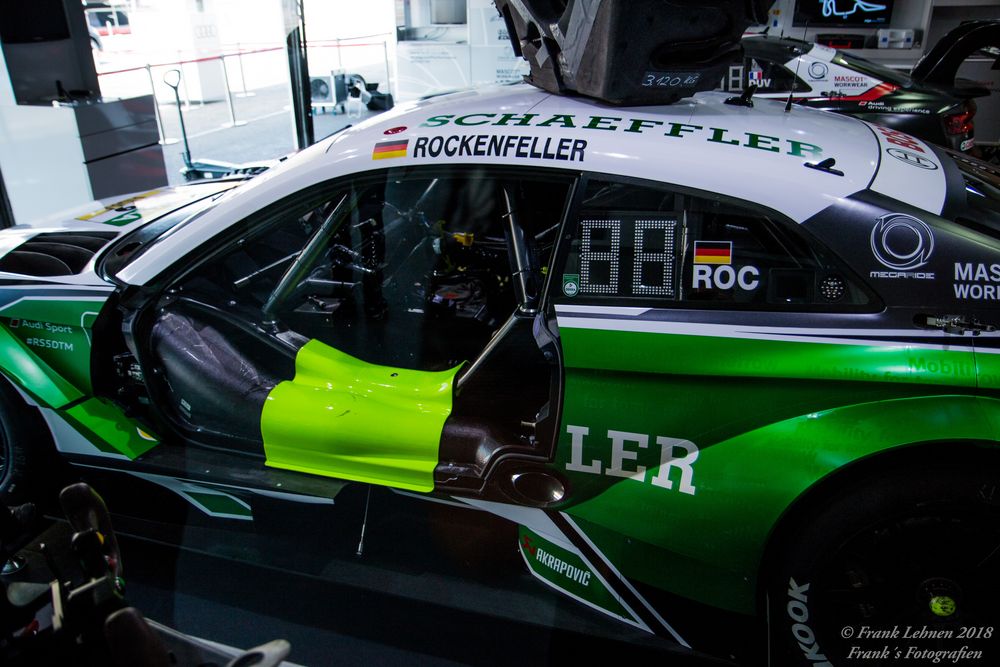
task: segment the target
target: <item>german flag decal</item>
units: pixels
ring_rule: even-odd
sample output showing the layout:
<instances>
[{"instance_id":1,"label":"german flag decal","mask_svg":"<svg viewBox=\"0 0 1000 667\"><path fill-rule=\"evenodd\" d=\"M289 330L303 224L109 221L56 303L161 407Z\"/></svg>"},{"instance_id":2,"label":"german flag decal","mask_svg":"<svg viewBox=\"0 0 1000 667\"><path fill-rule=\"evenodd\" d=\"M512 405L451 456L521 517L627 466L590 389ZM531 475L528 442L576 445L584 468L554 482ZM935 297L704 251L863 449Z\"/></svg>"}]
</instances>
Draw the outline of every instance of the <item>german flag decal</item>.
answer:
<instances>
[{"instance_id":1,"label":"german flag decal","mask_svg":"<svg viewBox=\"0 0 1000 667\"><path fill-rule=\"evenodd\" d=\"M727 265L731 264L732 256L732 242L724 241L695 241L694 246L694 264L723 264Z\"/></svg>"},{"instance_id":2,"label":"german flag decal","mask_svg":"<svg viewBox=\"0 0 1000 667\"><path fill-rule=\"evenodd\" d=\"M381 142L376 144L373 150L372 159L380 159L406 157L407 153L408 139L394 140Z\"/></svg>"}]
</instances>

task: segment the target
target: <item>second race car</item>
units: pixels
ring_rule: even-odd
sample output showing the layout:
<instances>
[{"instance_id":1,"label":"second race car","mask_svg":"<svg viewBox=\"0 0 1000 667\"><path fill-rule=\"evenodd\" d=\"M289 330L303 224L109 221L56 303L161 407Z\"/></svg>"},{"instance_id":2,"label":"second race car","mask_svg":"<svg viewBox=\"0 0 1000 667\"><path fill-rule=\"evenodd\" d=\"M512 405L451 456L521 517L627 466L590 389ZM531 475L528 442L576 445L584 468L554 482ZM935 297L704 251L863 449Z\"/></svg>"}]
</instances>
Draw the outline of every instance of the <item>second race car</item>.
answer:
<instances>
[{"instance_id":1,"label":"second race car","mask_svg":"<svg viewBox=\"0 0 1000 667\"><path fill-rule=\"evenodd\" d=\"M955 79L957 68L968 54L999 39L1000 22L983 21L948 33L911 73L891 68L836 49L799 40L765 35L746 36L743 41L745 56L741 66L736 66L723 84L728 90L741 90L750 85L758 87L755 97L786 99L789 95L796 104L849 115L908 133L933 143L957 150L970 151L975 145L974 120L976 109L974 98L989 95L990 91L982 86Z\"/></svg>"}]
</instances>

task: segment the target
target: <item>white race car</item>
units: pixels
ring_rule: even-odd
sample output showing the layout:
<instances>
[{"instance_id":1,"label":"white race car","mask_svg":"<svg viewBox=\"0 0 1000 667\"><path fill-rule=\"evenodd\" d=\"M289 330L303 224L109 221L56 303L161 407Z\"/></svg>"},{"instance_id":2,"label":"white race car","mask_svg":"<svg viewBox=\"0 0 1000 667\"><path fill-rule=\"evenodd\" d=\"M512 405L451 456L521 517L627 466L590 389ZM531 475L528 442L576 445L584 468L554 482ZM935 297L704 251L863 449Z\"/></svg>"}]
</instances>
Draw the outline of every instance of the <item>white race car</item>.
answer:
<instances>
[{"instance_id":1,"label":"white race car","mask_svg":"<svg viewBox=\"0 0 1000 667\"><path fill-rule=\"evenodd\" d=\"M349 483L387 487L509 518L528 572L549 586L620 621L688 646L736 656L752 655L767 618L779 664L809 664L849 650L838 629L851 624L881 628L922 619L949 628L996 621L997 564L964 569L969 554L988 554L1000 538L996 497L979 491L998 485L999 355L1000 178L990 167L894 130L823 112L706 91L669 106L616 107L517 85L404 105L322 141L245 183L215 182L111 202L53 228L17 228L0 233L1 487L11 498L42 488L55 454L91 476L97 470L150 485L144 503L177 496L220 521L251 520L259 498L328 503ZM902 559L881 556L914 543Z\"/></svg>"}]
</instances>

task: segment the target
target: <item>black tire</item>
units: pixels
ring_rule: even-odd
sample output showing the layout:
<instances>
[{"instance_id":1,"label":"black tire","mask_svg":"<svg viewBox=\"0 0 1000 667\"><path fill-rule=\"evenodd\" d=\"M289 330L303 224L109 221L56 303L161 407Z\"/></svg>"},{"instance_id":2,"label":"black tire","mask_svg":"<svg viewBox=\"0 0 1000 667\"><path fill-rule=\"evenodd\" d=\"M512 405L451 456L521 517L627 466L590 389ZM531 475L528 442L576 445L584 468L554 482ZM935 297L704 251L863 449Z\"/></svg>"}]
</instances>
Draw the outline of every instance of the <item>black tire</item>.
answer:
<instances>
[{"instance_id":1,"label":"black tire","mask_svg":"<svg viewBox=\"0 0 1000 667\"><path fill-rule=\"evenodd\" d=\"M40 430L41 420L34 408L28 406L4 380L0 377L0 501L8 505L17 505L25 502L37 500L42 489L40 478L44 449L48 444L48 432Z\"/></svg>"},{"instance_id":2,"label":"black tire","mask_svg":"<svg viewBox=\"0 0 1000 667\"><path fill-rule=\"evenodd\" d=\"M924 650L981 650L981 663L973 656L958 661L973 664L1000 664L1000 606L995 603L1000 586L1000 466L995 459L980 465L914 466L855 483L828 502L817 506L782 535L766 572L770 665L933 664ZM964 628L981 628L978 635L961 637ZM914 636L922 628L934 633L934 637Z\"/></svg>"}]
</instances>

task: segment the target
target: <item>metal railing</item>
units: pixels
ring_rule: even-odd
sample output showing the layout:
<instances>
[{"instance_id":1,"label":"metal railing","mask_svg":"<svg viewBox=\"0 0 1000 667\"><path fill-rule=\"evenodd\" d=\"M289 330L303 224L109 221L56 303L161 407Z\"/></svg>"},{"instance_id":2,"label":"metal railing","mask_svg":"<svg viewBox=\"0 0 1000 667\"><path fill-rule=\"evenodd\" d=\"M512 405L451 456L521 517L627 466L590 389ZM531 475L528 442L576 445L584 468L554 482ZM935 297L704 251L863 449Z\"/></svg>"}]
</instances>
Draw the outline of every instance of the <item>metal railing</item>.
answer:
<instances>
[{"instance_id":1,"label":"metal railing","mask_svg":"<svg viewBox=\"0 0 1000 667\"><path fill-rule=\"evenodd\" d=\"M225 100L228 108L229 120L223 127L228 128L246 125L248 121L237 119L234 97L226 59L235 59L237 70L239 74L240 90L234 95L239 97L249 97L255 94L247 89L244 61L245 56L285 51L285 45L275 46L265 45L260 48L247 49L237 42L233 51L203 57L181 58L167 62L158 62L106 71L97 73L99 78L145 71L153 97L160 144L165 145L176 143L178 139L166 137L163 130L163 122L157 99L157 85L153 73L153 69L166 68L181 68L181 97L185 109L191 108L191 98L183 71L184 66L215 61L220 62ZM382 53L387 89L390 93L393 89L389 60L388 33L355 37L311 41L306 47L310 49L336 49L338 69L343 69L343 60L342 49L364 47L382 47ZM383 37L381 41L363 42L354 41L369 39Z\"/></svg>"}]
</instances>

